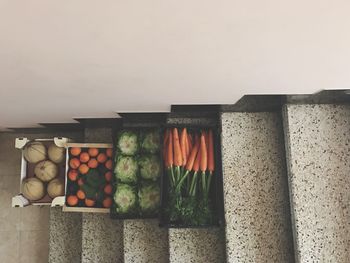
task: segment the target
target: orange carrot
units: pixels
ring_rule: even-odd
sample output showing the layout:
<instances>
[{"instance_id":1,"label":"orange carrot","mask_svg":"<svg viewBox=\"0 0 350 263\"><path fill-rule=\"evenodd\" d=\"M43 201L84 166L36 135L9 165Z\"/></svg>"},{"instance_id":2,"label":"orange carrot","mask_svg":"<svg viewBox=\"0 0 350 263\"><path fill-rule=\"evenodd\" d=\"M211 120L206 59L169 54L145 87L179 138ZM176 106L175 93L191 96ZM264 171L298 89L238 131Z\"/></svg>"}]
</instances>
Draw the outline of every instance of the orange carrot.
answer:
<instances>
[{"instance_id":1,"label":"orange carrot","mask_svg":"<svg viewBox=\"0 0 350 263\"><path fill-rule=\"evenodd\" d=\"M188 133L187 139L189 154L190 154L192 150L193 146L192 136L189 134Z\"/></svg>"},{"instance_id":2,"label":"orange carrot","mask_svg":"<svg viewBox=\"0 0 350 263\"><path fill-rule=\"evenodd\" d=\"M202 133L201 136L201 142L200 149L201 155L200 166L200 170L204 173L206 171L207 167L207 151L205 137L204 133Z\"/></svg>"},{"instance_id":3,"label":"orange carrot","mask_svg":"<svg viewBox=\"0 0 350 263\"><path fill-rule=\"evenodd\" d=\"M168 168L172 166L174 162L173 153L173 142L172 133L170 129L169 133L168 142L167 152L167 156L166 161L167 161L166 165Z\"/></svg>"},{"instance_id":4,"label":"orange carrot","mask_svg":"<svg viewBox=\"0 0 350 263\"><path fill-rule=\"evenodd\" d=\"M191 171L194 165L195 160L197 155L198 155L199 147L199 142L197 142L193 148L191 152L186 166L186 170Z\"/></svg>"},{"instance_id":5,"label":"orange carrot","mask_svg":"<svg viewBox=\"0 0 350 263\"><path fill-rule=\"evenodd\" d=\"M187 159L186 148L186 144L187 132L186 128L183 128L182 132L181 130L180 141L180 145L182 157L182 165L186 165Z\"/></svg>"},{"instance_id":6,"label":"orange carrot","mask_svg":"<svg viewBox=\"0 0 350 263\"><path fill-rule=\"evenodd\" d=\"M205 142L207 150L208 153L209 138L208 132L207 131L203 131L204 136L205 138Z\"/></svg>"},{"instance_id":7,"label":"orange carrot","mask_svg":"<svg viewBox=\"0 0 350 263\"><path fill-rule=\"evenodd\" d=\"M200 145L199 142L195 145L198 145L198 152L195 160L193 164L193 170L196 174L198 172L201 159L201 151L199 149Z\"/></svg>"},{"instance_id":8,"label":"orange carrot","mask_svg":"<svg viewBox=\"0 0 350 263\"><path fill-rule=\"evenodd\" d=\"M177 166L181 166L182 164L182 154L180 145L178 132L177 128L174 128L173 131L173 135L174 153L174 165Z\"/></svg>"},{"instance_id":9,"label":"orange carrot","mask_svg":"<svg viewBox=\"0 0 350 263\"><path fill-rule=\"evenodd\" d=\"M211 174L213 172L215 167L214 154L214 149L213 134L212 130L209 130L208 137L208 169Z\"/></svg>"},{"instance_id":10,"label":"orange carrot","mask_svg":"<svg viewBox=\"0 0 350 263\"><path fill-rule=\"evenodd\" d=\"M188 134L185 138L185 152L187 160L188 160L190 153L189 143L188 140Z\"/></svg>"}]
</instances>

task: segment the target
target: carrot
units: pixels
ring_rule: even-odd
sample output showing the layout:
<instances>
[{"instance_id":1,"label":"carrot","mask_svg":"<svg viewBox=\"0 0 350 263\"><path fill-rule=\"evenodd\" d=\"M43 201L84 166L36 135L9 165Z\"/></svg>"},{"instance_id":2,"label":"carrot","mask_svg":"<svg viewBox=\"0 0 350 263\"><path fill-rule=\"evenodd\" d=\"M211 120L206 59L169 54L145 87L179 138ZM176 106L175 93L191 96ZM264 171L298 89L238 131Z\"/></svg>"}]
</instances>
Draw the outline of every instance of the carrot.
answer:
<instances>
[{"instance_id":1,"label":"carrot","mask_svg":"<svg viewBox=\"0 0 350 263\"><path fill-rule=\"evenodd\" d=\"M182 132L181 130L180 141L180 145L182 157L182 165L186 165L187 159L186 148L186 144L187 132L186 128L183 128Z\"/></svg>"},{"instance_id":2,"label":"carrot","mask_svg":"<svg viewBox=\"0 0 350 263\"><path fill-rule=\"evenodd\" d=\"M167 154L166 161L166 165L168 168L172 166L174 161L173 154L173 142L172 133L170 129L169 134L168 141Z\"/></svg>"},{"instance_id":3,"label":"carrot","mask_svg":"<svg viewBox=\"0 0 350 263\"><path fill-rule=\"evenodd\" d=\"M197 147L197 154L195 160L193 164L193 169L194 173L192 179L192 181L190 187L189 194L192 196L194 196L196 191L197 179L198 172L201 160L201 153L200 149L201 145L200 146L200 141L198 138L198 136L196 136L196 141L195 146L194 146L192 151L196 149Z\"/></svg>"},{"instance_id":4,"label":"carrot","mask_svg":"<svg viewBox=\"0 0 350 263\"><path fill-rule=\"evenodd\" d=\"M193 164L193 170L195 173L198 172L200 164L201 158L201 151L199 149L200 145L198 141L197 145L198 143L198 152L195 160Z\"/></svg>"},{"instance_id":5,"label":"carrot","mask_svg":"<svg viewBox=\"0 0 350 263\"><path fill-rule=\"evenodd\" d=\"M188 136L186 136L185 139L185 152L187 160L188 160L188 159L190 152L189 144L188 140Z\"/></svg>"},{"instance_id":6,"label":"carrot","mask_svg":"<svg viewBox=\"0 0 350 263\"><path fill-rule=\"evenodd\" d=\"M187 142L188 146L189 154L191 153L193 146L193 142L192 137L189 133L187 137Z\"/></svg>"},{"instance_id":7,"label":"carrot","mask_svg":"<svg viewBox=\"0 0 350 263\"><path fill-rule=\"evenodd\" d=\"M197 142L193 148L191 152L186 166L186 170L191 171L193 167L195 162L196 156L198 156L199 144L199 142Z\"/></svg>"},{"instance_id":8,"label":"carrot","mask_svg":"<svg viewBox=\"0 0 350 263\"><path fill-rule=\"evenodd\" d=\"M182 164L182 154L179 139L178 132L177 128L174 128L173 131L173 135L174 153L174 165L177 166L181 166Z\"/></svg>"},{"instance_id":9,"label":"carrot","mask_svg":"<svg viewBox=\"0 0 350 263\"><path fill-rule=\"evenodd\" d=\"M201 136L201 142L200 149L201 155L200 166L200 170L204 173L206 171L207 167L207 153L205 137L204 133L202 133Z\"/></svg>"},{"instance_id":10,"label":"carrot","mask_svg":"<svg viewBox=\"0 0 350 263\"><path fill-rule=\"evenodd\" d=\"M214 149L213 134L212 130L209 130L208 135L208 169L211 174L213 172L215 167L214 154Z\"/></svg>"},{"instance_id":11,"label":"carrot","mask_svg":"<svg viewBox=\"0 0 350 263\"><path fill-rule=\"evenodd\" d=\"M207 131L203 131L204 136L205 138L205 142L207 150L208 153L209 138L208 132Z\"/></svg>"}]
</instances>

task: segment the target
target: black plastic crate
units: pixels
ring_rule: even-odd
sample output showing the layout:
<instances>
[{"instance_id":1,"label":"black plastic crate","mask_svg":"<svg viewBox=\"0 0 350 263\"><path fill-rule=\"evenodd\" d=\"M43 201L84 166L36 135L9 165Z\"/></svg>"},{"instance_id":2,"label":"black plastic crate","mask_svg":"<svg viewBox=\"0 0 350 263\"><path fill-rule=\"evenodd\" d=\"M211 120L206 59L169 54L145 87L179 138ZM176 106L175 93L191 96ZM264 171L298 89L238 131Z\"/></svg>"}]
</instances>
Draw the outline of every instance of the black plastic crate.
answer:
<instances>
[{"instance_id":1,"label":"black plastic crate","mask_svg":"<svg viewBox=\"0 0 350 263\"><path fill-rule=\"evenodd\" d=\"M112 129L113 143L113 180L112 178L113 186L113 197L117 187L118 183L114 172L116 164L116 157L118 156L117 143L118 134L123 131L133 131L139 134L157 130L160 132L161 125L156 123L148 122L150 118L146 118L146 123L143 119L141 115L141 118L132 118L132 120L123 121L119 121ZM159 218L159 210L153 213L142 213L138 206L137 206L135 211L132 213L117 213L115 203L113 199L113 203L110 211L110 215L112 219L144 219ZM138 173L138 182L134 185L138 190L143 183L147 184L147 180L140 179L140 175ZM161 182L162 174L160 176L157 181L153 181L154 184L158 183L161 192ZM135 157L137 158L141 155L148 153L140 152ZM158 152L153 154L159 156L161 152ZM161 173L163 170L161 165L160 169ZM161 148L161 141L159 147ZM160 160L160 166L161 164L161 158Z\"/></svg>"},{"instance_id":2,"label":"black plastic crate","mask_svg":"<svg viewBox=\"0 0 350 263\"><path fill-rule=\"evenodd\" d=\"M221 128L217 125L212 125L175 124L171 124L163 126L160 140L164 141L164 134L167 129L178 128L179 132L185 127L189 132L193 131L198 133L202 130L207 130L211 129L213 131L214 143L214 152L215 168L212 177L209 198L212 204L212 212L214 220L210 223L196 224L187 223L180 220L178 221L171 221L168 214L169 195L170 191L169 186L169 179L168 174L164 165L163 155L161 155L163 171L163 175L161 178L161 198L160 223L160 227L177 228L205 228L223 226L224 224L224 214L223 195L222 172L221 149Z\"/></svg>"}]
</instances>

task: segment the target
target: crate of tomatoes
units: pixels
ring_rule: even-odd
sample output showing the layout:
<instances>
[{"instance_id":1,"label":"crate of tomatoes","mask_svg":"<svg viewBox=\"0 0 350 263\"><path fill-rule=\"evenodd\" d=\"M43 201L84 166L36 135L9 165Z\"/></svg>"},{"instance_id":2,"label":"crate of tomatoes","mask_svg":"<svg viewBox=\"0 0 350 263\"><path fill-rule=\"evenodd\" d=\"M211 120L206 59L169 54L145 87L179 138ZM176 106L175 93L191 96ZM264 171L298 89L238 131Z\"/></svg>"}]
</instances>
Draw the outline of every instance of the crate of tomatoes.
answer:
<instances>
[{"instance_id":1,"label":"crate of tomatoes","mask_svg":"<svg viewBox=\"0 0 350 263\"><path fill-rule=\"evenodd\" d=\"M74 143L67 143L66 174L66 195L65 206L63 207L63 211L72 212L87 212L108 213L112 204L112 193L113 189L111 184L112 176L112 169L113 165L112 158L112 144Z\"/></svg>"}]
</instances>

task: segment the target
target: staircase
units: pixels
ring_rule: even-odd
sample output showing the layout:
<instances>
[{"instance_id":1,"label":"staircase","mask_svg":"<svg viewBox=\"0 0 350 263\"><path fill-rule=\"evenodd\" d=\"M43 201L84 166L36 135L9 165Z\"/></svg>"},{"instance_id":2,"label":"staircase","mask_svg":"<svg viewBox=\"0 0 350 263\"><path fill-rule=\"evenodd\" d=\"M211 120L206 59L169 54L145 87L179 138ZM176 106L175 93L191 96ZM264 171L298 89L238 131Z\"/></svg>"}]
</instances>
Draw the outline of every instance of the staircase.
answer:
<instances>
[{"instance_id":1,"label":"staircase","mask_svg":"<svg viewBox=\"0 0 350 263\"><path fill-rule=\"evenodd\" d=\"M264 103L255 103L257 108L231 107L223 107L221 112L223 179L226 228L194 229L169 229L159 228L157 220L111 220L108 215L69 213L63 213L55 208L51 209L50 224L50 263L91 262L127 262L257 262L349 262L350 255L350 106L343 103L319 104L314 101L309 101L303 104L294 97L288 100L282 100L278 97L274 107L264 108ZM85 128L85 141L108 142L112 139L110 127L96 128ZM180 117L174 114L167 119L168 123L210 122L211 118Z\"/></svg>"}]
</instances>

